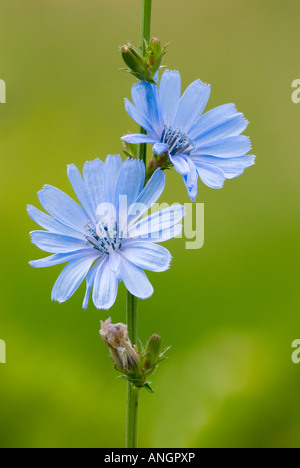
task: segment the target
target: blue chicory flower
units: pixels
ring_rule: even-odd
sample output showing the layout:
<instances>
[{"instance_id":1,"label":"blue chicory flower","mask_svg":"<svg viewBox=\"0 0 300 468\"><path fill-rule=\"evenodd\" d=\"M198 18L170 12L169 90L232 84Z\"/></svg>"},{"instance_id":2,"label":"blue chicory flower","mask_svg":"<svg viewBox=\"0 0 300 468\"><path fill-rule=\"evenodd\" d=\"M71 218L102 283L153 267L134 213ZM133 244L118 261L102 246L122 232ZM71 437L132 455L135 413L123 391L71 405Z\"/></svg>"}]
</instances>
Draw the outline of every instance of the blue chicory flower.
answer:
<instances>
[{"instance_id":1,"label":"blue chicory flower","mask_svg":"<svg viewBox=\"0 0 300 468\"><path fill-rule=\"evenodd\" d=\"M145 166L143 162L128 158L123 164L120 156L108 156L104 164L100 159L85 163L82 177L75 165L68 166L68 176L81 206L67 195L55 187L47 185L38 193L39 200L49 216L32 206L28 206L29 216L45 230L31 232L32 242L42 250L54 254L46 258L29 262L32 266L38 268L67 263L57 280L52 291L52 299L62 303L69 299L78 288L85 278L87 283L83 307L87 308L91 289L94 305L100 309L108 309L113 305L116 299L119 281L123 281L127 289L135 296L144 299L152 295L153 289L143 269L159 272L167 270L170 264L171 256L168 250L155 243L165 241L180 234L183 226L178 224L184 216L184 206L175 205L140 219L157 200L163 192L165 184L165 175L158 169L144 188Z\"/></svg>"},{"instance_id":2,"label":"blue chicory flower","mask_svg":"<svg viewBox=\"0 0 300 468\"><path fill-rule=\"evenodd\" d=\"M246 128L248 124L242 113L238 113L234 104L228 104L215 108L204 114L203 113L210 96L210 85L205 84L198 80L192 83L181 97L181 78L179 72L166 70L163 75L159 86L143 82L133 85L132 90L133 104L125 98L125 106L128 113L133 119L147 131L148 135L140 134L130 134L123 137L124 141L135 144L142 143L148 143L153 145L153 151L157 156L167 153L169 161L182 176L192 201L196 200L198 175L203 183L212 188L218 189L223 187L225 179L231 179L242 174L244 169L254 164L255 156L246 154L251 150L250 138L241 134Z\"/></svg>"}]
</instances>

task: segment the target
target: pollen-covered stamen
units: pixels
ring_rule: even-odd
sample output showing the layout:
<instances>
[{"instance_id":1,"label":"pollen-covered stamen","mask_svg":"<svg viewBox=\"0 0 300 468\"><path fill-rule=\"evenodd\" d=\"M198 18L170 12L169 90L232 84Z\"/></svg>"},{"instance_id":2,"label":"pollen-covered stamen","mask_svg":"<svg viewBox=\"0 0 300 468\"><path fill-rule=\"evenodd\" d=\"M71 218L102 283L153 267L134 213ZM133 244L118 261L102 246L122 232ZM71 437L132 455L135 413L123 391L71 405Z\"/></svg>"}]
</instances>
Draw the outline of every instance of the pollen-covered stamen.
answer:
<instances>
[{"instance_id":1,"label":"pollen-covered stamen","mask_svg":"<svg viewBox=\"0 0 300 468\"><path fill-rule=\"evenodd\" d=\"M174 128L170 127L165 127L162 136L161 142L167 144L169 147L169 153L172 155L180 154L184 153L189 154L196 148L192 140L188 136L188 135L183 132L179 129Z\"/></svg>"},{"instance_id":2,"label":"pollen-covered stamen","mask_svg":"<svg viewBox=\"0 0 300 468\"><path fill-rule=\"evenodd\" d=\"M102 219L97 224L96 229L94 229L88 222L85 228L88 233L89 234L85 236L88 243L98 250L104 253L108 254L112 251L115 251L120 249L122 245L122 238L119 233L118 224L116 220L112 220Z\"/></svg>"}]
</instances>

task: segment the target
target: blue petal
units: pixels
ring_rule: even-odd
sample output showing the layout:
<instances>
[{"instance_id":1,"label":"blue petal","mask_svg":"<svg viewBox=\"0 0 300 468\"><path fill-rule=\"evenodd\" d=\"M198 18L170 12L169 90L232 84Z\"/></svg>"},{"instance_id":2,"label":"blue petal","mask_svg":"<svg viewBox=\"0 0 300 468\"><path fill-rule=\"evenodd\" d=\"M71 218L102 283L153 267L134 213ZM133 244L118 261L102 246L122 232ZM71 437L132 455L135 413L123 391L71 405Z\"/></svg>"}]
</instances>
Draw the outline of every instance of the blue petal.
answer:
<instances>
[{"instance_id":1,"label":"blue petal","mask_svg":"<svg viewBox=\"0 0 300 468\"><path fill-rule=\"evenodd\" d=\"M157 85L152 85L146 82L141 82L133 85L132 90L132 95L134 102L135 107L140 110L143 114L147 116L155 133L156 134L152 134L153 138L155 136L157 140L160 140L163 131L164 125L161 105L160 98Z\"/></svg>"},{"instance_id":2,"label":"blue petal","mask_svg":"<svg viewBox=\"0 0 300 468\"><path fill-rule=\"evenodd\" d=\"M63 192L56 188L48 185L45 185L43 189L38 193L39 200L46 211L52 216L62 223L80 232L83 232L84 227L88 220L86 215L82 208L73 200L67 195Z\"/></svg>"},{"instance_id":3,"label":"blue petal","mask_svg":"<svg viewBox=\"0 0 300 468\"><path fill-rule=\"evenodd\" d=\"M28 213L31 218L44 229L48 230L55 233L77 238L82 239L82 234L62 224L58 221L50 216L46 214L34 207L28 204L27 209Z\"/></svg>"},{"instance_id":4,"label":"blue petal","mask_svg":"<svg viewBox=\"0 0 300 468\"><path fill-rule=\"evenodd\" d=\"M86 213L88 218L96 225L96 221L94 208L90 193L79 171L75 165L72 164L68 166L67 174L72 185L73 189L76 194L78 199L80 202Z\"/></svg>"},{"instance_id":5,"label":"blue petal","mask_svg":"<svg viewBox=\"0 0 300 468\"><path fill-rule=\"evenodd\" d=\"M117 210L119 206L119 198L126 196L127 198L127 207L134 203L142 190L144 186L145 180L145 166L144 162L134 159L128 158L123 164L119 174L118 182L117 183L114 203Z\"/></svg>"},{"instance_id":6,"label":"blue petal","mask_svg":"<svg viewBox=\"0 0 300 468\"><path fill-rule=\"evenodd\" d=\"M168 126L172 126L177 112L180 99L181 91L181 79L180 75L178 71L172 71L166 70L163 74L161 79L159 92L160 94L163 112L164 125Z\"/></svg>"},{"instance_id":7,"label":"blue petal","mask_svg":"<svg viewBox=\"0 0 300 468\"><path fill-rule=\"evenodd\" d=\"M120 251L113 251L109 253L109 264L110 268L114 273L115 274L117 279L121 278L120 277L120 268L121 258L119 252Z\"/></svg>"},{"instance_id":8,"label":"blue petal","mask_svg":"<svg viewBox=\"0 0 300 468\"><path fill-rule=\"evenodd\" d=\"M224 172L220 169L217 167L207 164L202 163L196 165L199 176L204 184L211 188L218 189L222 188L224 184L225 178Z\"/></svg>"},{"instance_id":9,"label":"blue petal","mask_svg":"<svg viewBox=\"0 0 300 468\"><path fill-rule=\"evenodd\" d=\"M182 175L186 175L189 172L190 168L185 156L181 155L173 156L169 155L169 159L170 161L174 166L174 167L178 173Z\"/></svg>"},{"instance_id":10,"label":"blue petal","mask_svg":"<svg viewBox=\"0 0 300 468\"><path fill-rule=\"evenodd\" d=\"M132 263L140 268L152 271L159 272L165 271L169 268L171 260L171 256L169 251L165 248L159 245L154 244L149 242L138 241L125 246L122 250L122 254Z\"/></svg>"},{"instance_id":11,"label":"blue petal","mask_svg":"<svg viewBox=\"0 0 300 468\"><path fill-rule=\"evenodd\" d=\"M117 296L118 286L118 281L115 274L111 269L109 263L109 258L107 257L99 266L96 272L94 280L93 297L93 301L95 305L98 309L109 309L113 305L115 301Z\"/></svg>"},{"instance_id":12,"label":"blue petal","mask_svg":"<svg viewBox=\"0 0 300 468\"><path fill-rule=\"evenodd\" d=\"M149 236L143 235L142 239L143 241L159 243L164 242L176 237L181 237L183 227L181 224L177 224L173 226L164 230L158 231L154 233L149 233ZM132 244L133 243L137 242L137 239L128 239L123 242L123 244L124 248Z\"/></svg>"},{"instance_id":13,"label":"blue petal","mask_svg":"<svg viewBox=\"0 0 300 468\"><path fill-rule=\"evenodd\" d=\"M193 157L195 164L204 163L220 168L224 173L226 179L231 179L239 176L243 173L245 169L255 164L255 156L250 155L240 157L224 159L225 158L218 158L209 156Z\"/></svg>"},{"instance_id":14,"label":"blue petal","mask_svg":"<svg viewBox=\"0 0 300 468\"><path fill-rule=\"evenodd\" d=\"M53 255L42 259L31 261L29 263L32 267L37 268L42 268L49 267L71 261L79 257L82 257L90 255L91 251L91 249L86 249L82 250L79 250L75 252L58 254Z\"/></svg>"},{"instance_id":15,"label":"blue petal","mask_svg":"<svg viewBox=\"0 0 300 468\"><path fill-rule=\"evenodd\" d=\"M196 199L197 194L198 176L196 167L192 160L188 157L187 156L186 160L189 166L189 172L185 175L183 175L183 179L187 188L189 196L192 201L195 201Z\"/></svg>"},{"instance_id":16,"label":"blue petal","mask_svg":"<svg viewBox=\"0 0 300 468\"><path fill-rule=\"evenodd\" d=\"M152 149L154 154L159 155L161 155L167 152L168 152L169 146L167 144L159 142L158 142L156 143L155 143Z\"/></svg>"},{"instance_id":17,"label":"blue petal","mask_svg":"<svg viewBox=\"0 0 300 468\"><path fill-rule=\"evenodd\" d=\"M96 213L97 208L101 203L105 202L105 189L104 185L105 175L105 167L104 163L99 159L90 162L86 162L83 169L83 175L86 186L90 194L90 198L92 203L93 212Z\"/></svg>"},{"instance_id":18,"label":"blue petal","mask_svg":"<svg viewBox=\"0 0 300 468\"><path fill-rule=\"evenodd\" d=\"M129 143L134 144L146 143L150 144L154 144L158 141L157 140L148 135L142 134L128 134L124 136L120 139L122 140Z\"/></svg>"},{"instance_id":19,"label":"blue petal","mask_svg":"<svg viewBox=\"0 0 300 468\"><path fill-rule=\"evenodd\" d=\"M42 250L51 253L67 253L72 252L83 249L86 249L86 241L75 238L44 231L34 231L30 233L31 237L33 243Z\"/></svg>"},{"instance_id":20,"label":"blue petal","mask_svg":"<svg viewBox=\"0 0 300 468\"><path fill-rule=\"evenodd\" d=\"M96 273L101 264L106 258L106 256L103 256L90 270L87 275L86 280L86 290L84 299L83 304L83 309L87 309L88 306L90 293L93 287Z\"/></svg>"},{"instance_id":21,"label":"blue petal","mask_svg":"<svg viewBox=\"0 0 300 468\"><path fill-rule=\"evenodd\" d=\"M162 137L161 136L163 132L164 128L163 112L161 102L158 85L148 85L150 86L152 91L152 96L150 93L150 99L151 99L156 102L155 107L152 107L152 101L149 106L150 116L152 115L151 121L156 123L152 123L152 125L158 136ZM157 77L158 79L158 75L157 73Z\"/></svg>"},{"instance_id":22,"label":"blue petal","mask_svg":"<svg viewBox=\"0 0 300 468\"><path fill-rule=\"evenodd\" d=\"M221 139L216 141L202 146L197 148L197 149L193 155L207 155L216 156L222 158L232 158L241 156L245 155L250 151L251 147L250 139L243 135L239 135L241 136L237 136Z\"/></svg>"},{"instance_id":23,"label":"blue petal","mask_svg":"<svg viewBox=\"0 0 300 468\"><path fill-rule=\"evenodd\" d=\"M132 86L131 90L131 94L134 106L145 116L149 119L148 101L142 83L137 83ZM151 119L150 122L151 124Z\"/></svg>"},{"instance_id":24,"label":"blue petal","mask_svg":"<svg viewBox=\"0 0 300 468\"><path fill-rule=\"evenodd\" d=\"M203 115L198 120L192 128L189 133L190 138L195 139L199 134L204 134L208 131L215 128L219 123L224 121L228 119L237 113L237 110L234 104L230 103L231 104L226 104L215 108L207 112Z\"/></svg>"},{"instance_id":25,"label":"blue petal","mask_svg":"<svg viewBox=\"0 0 300 468\"><path fill-rule=\"evenodd\" d=\"M125 108L130 117L149 133L150 135L155 136L155 132L147 115L143 114L139 108L140 107L136 107L127 99L125 99Z\"/></svg>"},{"instance_id":26,"label":"blue petal","mask_svg":"<svg viewBox=\"0 0 300 468\"><path fill-rule=\"evenodd\" d=\"M171 230L174 225L181 221L184 216L185 211L184 206L180 205L174 205L162 210L148 216L130 227L128 233L130 238L139 237L148 237L152 234L154 235L159 232L169 229Z\"/></svg>"},{"instance_id":27,"label":"blue petal","mask_svg":"<svg viewBox=\"0 0 300 468\"><path fill-rule=\"evenodd\" d=\"M80 285L86 276L91 266L96 258L95 254L87 257L83 257L72 261L65 267L59 276L53 288L51 299L62 303L66 301L73 295Z\"/></svg>"},{"instance_id":28,"label":"blue petal","mask_svg":"<svg viewBox=\"0 0 300 468\"><path fill-rule=\"evenodd\" d=\"M126 288L130 293L139 298L144 299L149 298L153 293L153 288L146 275L141 268L138 267L129 261L122 254L121 263L121 276Z\"/></svg>"},{"instance_id":29,"label":"blue petal","mask_svg":"<svg viewBox=\"0 0 300 468\"><path fill-rule=\"evenodd\" d=\"M128 212L128 217L132 223L139 219L142 215L148 211L159 198L163 192L165 187L166 177L162 171L157 169L149 181L140 194L135 203L130 206Z\"/></svg>"},{"instance_id":30,"label":"blue petal","mask_svg":"<svg viewBox=\"0 0 300 468\"><path fill-rule=\"evenodd\" d=\"M181 129L185 132L189 132L199 117L200 117L204 110L208 101L210 94L210 86L198 80L190 85L185 92L182 97L179 104L177 113L174 122L174 126Z\"/></svg>"},{"instance_id":31,"label":"blue petal","mask_svg":"<svg viewBox=\"0 0 300 468\"><path fill-rule=\"evenodd\" d=\"M243 114L239 113L234 115L227 119L216 124L214 128L208 131L197 136L195 140L196 145L200 147L216 140L239 135L246 129L248 125L248 121L244 118Z\"/></svg>"},{"instance_id":32,"label":"blue petal","mask_svg":"<svg viewBox=\"0 0 300 468\"><path fill-rule=\"evenodd\" d=\"M108 155L105 161L105 174L104 178L105 198L105 202L113 204L115 200L116 187L119 175L122 165L122 158L118 155Z\"/></svg>"}]
</instances>

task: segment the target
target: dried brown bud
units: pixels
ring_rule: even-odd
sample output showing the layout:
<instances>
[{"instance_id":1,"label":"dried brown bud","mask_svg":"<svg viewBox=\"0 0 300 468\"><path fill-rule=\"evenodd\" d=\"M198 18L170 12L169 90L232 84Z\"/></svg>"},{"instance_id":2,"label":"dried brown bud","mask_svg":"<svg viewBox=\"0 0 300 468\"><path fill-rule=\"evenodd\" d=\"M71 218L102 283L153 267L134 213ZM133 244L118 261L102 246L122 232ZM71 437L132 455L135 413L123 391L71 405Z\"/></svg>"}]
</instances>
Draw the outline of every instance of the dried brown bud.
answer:
<instances>
[{"instance_id":1,"label":"dried brown bud","mask_svg":"<svg viewBox=\"0 0 300 468\"><path fill-rule=\"evenodd\" d=\"M101 321L101 328L100 333L101 337L105 343L109 348L111 356L113 360L118 367L123 370L134 370L138 361L138 356L131 343L129 339L128 332L128 326L122 323L114 324L111 323L111 318L110 318L104 322Z\"/></svg>"}]
</instances>

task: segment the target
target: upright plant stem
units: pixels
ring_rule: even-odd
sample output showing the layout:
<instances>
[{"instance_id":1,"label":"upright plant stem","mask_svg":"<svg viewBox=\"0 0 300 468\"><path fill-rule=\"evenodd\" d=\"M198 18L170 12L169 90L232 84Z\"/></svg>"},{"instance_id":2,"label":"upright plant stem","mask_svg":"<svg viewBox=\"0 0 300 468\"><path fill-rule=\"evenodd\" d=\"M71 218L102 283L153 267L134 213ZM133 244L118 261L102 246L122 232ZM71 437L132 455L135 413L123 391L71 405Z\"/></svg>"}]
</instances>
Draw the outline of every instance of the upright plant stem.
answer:
<instances>
[{"instance_id":1,"label":"upright plant stem","mask_svg":"<svg viewBox=\"0 0 300 468\"><path fill-rule=\"evenodd\" d=\"M152 0L142 0L142 10L141 27L140 46L144 56L146 53L146 46L145 42L150 42L151 26L151 20ZM138 155L139 159L143 160L146 166L146 144L140 144L138 150ZM146 134L147 133L143 128L139 126L138 133Z\"/></svg>"},{"instance_id":2,"label":"upright plant stem","mask_svg":"<svg viewBox=\"0 0 300 468\"><path fill-rule=\"evenodd\" d=\"M139 395L139 390L128 381L127 394L127 411L126 434L126 448L137 448L138 442L138 417ZM138 336L138 315L137 298L128 292L127 295L127 322L130 341L134 344L137 344ZM145 56L146 50L145 41L149 43L151 30L151 20L152 0L142 0L141 36L140 41L140 46L143 53ZM140 144L138 148L138 158L146 163L146 144ZM146 131L140 126L137 132L146 134Z\"/></svg>"}]
</instances>

